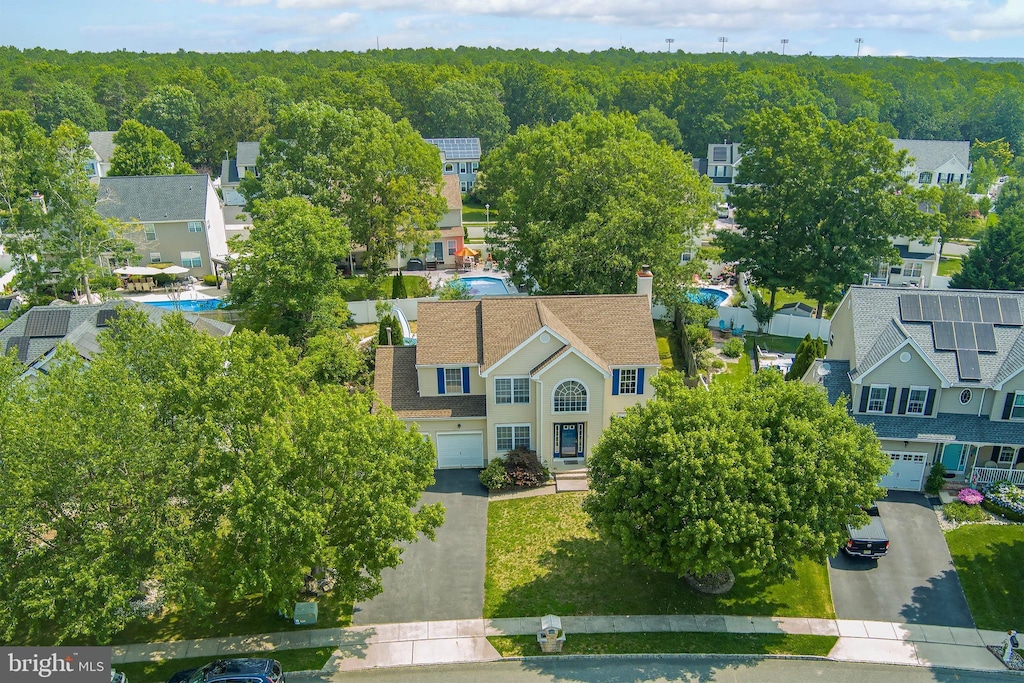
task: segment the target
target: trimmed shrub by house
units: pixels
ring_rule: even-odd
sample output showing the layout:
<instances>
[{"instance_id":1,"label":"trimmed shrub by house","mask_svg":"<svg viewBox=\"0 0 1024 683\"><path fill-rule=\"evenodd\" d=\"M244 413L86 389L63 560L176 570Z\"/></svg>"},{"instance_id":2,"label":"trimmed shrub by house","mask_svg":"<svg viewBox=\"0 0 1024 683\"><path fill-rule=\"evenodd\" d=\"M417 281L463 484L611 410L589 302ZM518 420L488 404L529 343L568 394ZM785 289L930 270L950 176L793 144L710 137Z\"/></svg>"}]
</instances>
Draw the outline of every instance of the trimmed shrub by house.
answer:
<instances>
[{"instance_id":1,"label":"trimmed shrub by house","mask_svg":"<svg viewBox=\"0 0 1024 683\"><path fill-rule=\"evenodd\" d=\"M500 490L509 486L511 481L505 469L504 458L496 458L491 460L481 472L479 478L482 485L490 491Z\"/></svg>"},{"instance_id":2,"label":"trimmed shrub by house","mask_svg":"<svg viewBox=\"0 0 1024 683\"><path fill-rule=\"evenodd\" d=\"M924 489L927 494L935 496L941 491L945 483L946 467L939 461L935 461L932 466L929 474L925 482Z\"/></svg>"},{"instance_id":3,"label":"trimmed shrub by house","mask_svg":"<svg viewBox=\"0 0 1024 683\"><path fill-rule=\"evenodd\" d=\"M951 522L983 522L987 517L985 512L979 505L969 505L959 501L954 501L943 506L943 513L946 519Z\"/></svg>"},{"instance_id":4,"label":"trimmed shrub by house","mask_svg":"<svg viewBox=\"0 0 1024 683\"><path fill-rule=\"evenodd\" d=\"M513 486L527 488L540 486L546 483L550 477L549 471L540 461L535 451L528 450L524 448L518 448L501 457L491 460L480 475L481 484L492 491Z\"/></svg>"},{"instance_id":5,"label":"trimmed shrub by house","mask_svg":"<svg viewBox=\"0 0 1024 683\"><path fill-rule=\"evenodd\" d=\"M722 354L730 358L739 358L742 354L744 350L744 344L741 338L731 338L724 343L722 351Z\"/></svg>"},{"instance_id":6,"label":"trimmed shrub by house","mask_svg":"<svg viewBox=\"0 0 1024 683\"><path fill-rule=\"evenodd\" d=\"M982 504L985 509L1013 521L1024 522L1024 490L1005 480L993 484L989 489Z\"/></svg>"}]
</instances>

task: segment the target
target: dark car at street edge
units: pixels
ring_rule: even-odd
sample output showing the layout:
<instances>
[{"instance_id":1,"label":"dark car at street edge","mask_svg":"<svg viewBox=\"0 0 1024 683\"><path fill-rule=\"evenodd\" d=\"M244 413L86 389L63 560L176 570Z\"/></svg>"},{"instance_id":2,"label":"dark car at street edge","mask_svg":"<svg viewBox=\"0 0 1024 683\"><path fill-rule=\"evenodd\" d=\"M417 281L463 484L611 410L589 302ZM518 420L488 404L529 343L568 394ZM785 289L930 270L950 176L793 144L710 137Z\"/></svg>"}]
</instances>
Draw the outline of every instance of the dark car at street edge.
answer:
<instances>
[{"instance_id":1,"label":"dark car at street edge","mask_svg":"<svg viewBox=\"0 0 1024 683\"><path fill-rule=\"evenodd\" d=\"M286 678L280 662L272 659L246 658L222 659L213 661L202 667L182 671L174 674L167 683L285 683Z\"/></svg>"}]
</instances>

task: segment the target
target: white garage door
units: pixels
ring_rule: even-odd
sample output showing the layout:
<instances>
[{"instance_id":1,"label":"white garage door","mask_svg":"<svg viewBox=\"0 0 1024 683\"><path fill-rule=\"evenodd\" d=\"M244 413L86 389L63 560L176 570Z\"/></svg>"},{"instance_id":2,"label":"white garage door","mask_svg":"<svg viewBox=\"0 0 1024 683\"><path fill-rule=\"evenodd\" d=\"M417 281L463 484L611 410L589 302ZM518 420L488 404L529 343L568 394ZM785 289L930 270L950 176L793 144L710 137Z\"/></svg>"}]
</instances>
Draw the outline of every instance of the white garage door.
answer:
<instances>
[{"instance_id":1,"label":"white garage door","mask_svg":"<svg viewBox=\"0 0 1024 683\"><path fill-rule=\"evenodd\" d=\"M917 491L921 490L922 486L927 455L923 453L903 452L899 453L889 453L891 464L889 473L882 478L881 485L887 489Z\"/></svg>"},{"instance_id":2,"label":"white garage door","mask_svg":"<svg viewBox=\"0 0 1024 683\"><path fill-rule=\"evenodd\" d=\"M438 434L437 438L438 468L456 468L483 467L483 440L481 431L476 433Z\"/></svg>"}]
</instances>

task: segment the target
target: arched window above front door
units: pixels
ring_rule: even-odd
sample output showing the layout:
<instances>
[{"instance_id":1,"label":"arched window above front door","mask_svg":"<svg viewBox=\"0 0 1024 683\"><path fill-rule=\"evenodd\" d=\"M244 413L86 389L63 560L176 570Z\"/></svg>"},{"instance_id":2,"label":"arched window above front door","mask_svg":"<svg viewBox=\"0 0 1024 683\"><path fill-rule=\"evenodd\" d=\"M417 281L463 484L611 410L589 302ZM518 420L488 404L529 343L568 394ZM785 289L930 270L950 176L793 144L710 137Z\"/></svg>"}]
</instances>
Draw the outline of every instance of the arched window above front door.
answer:
<instances>
[{"instance_id":1,"label":"arched window above front door","mask_svg":"<svg viewBox=\"0 0 1024 683\"><path fill-rule=\"evenodd\" d=\"M588 408L588 396L587 389L581 382L574 380L567 380L556 386L554 391L553 402L553 412L557 413L576 412L587 412Z\"/></svg>"}]
</instances>

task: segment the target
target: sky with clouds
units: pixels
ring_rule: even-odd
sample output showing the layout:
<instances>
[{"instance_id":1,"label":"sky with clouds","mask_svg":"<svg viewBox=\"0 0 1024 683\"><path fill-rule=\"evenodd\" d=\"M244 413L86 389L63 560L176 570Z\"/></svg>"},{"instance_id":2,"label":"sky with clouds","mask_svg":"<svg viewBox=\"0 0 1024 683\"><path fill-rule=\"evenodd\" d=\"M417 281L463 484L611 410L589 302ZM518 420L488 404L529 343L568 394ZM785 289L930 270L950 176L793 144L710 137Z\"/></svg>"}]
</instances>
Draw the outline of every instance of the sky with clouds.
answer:
<instances>
[{"instance_id":1,"label":"sky with clouds","mask_svg":"<svg viewBox=\"0 0 1024 683\"><path fill-rule=\"evenodd\" d=\"M588 51L622 47L643 51L681 50L697 53L722 50L741 52L784 51L788 54L853 55L860 46L861 54L954 57L1024 57L1024 0L722 0L698 2L687 0L315 0L0 0L0 45L98 51L125 49L132 51L167 52L182 49L208 52L267 50L364 50L382 48L482 46Z\"/></svg>"}]
</instances>

